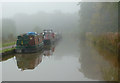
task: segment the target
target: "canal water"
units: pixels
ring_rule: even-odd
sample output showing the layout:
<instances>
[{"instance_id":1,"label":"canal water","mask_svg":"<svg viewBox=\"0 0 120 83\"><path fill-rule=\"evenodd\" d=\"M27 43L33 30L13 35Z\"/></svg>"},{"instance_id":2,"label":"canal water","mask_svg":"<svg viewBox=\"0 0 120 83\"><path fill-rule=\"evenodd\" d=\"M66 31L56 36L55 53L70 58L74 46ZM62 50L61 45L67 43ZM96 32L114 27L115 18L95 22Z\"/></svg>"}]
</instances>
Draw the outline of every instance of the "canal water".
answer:
<instances>
[{"instance_id":1,"label":"canal water","mask_svg":"<svg viewBox=\"0 0 120 83\"><path fill-rule=\"evenodd\" d=\"M67 36L63 36L61 40L58 43L51 46L46 46L46 47L42 52L29 54L17 54L6 56L7 57L3 58L2 65L2 77L3 81L94 81L99 80L104 81L108 80L107 81L115 80L114 81L118 80L117 76L118 74L117 66L118 68L117 56L108 52L101 50L98 49L92 46L85 42L80 42L79 38L75 37Z\"/></svg>"}]
</instances>

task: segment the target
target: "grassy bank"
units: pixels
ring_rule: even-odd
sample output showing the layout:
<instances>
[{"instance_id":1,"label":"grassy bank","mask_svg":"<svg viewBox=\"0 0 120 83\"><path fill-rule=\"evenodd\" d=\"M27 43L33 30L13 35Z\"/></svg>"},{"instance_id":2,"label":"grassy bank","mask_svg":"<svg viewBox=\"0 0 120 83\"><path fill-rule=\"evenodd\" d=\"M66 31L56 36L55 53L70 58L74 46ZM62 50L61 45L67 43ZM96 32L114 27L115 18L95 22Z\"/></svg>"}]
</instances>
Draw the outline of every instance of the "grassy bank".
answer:
<instances>
[{"instance_id":1,"label":"grassy bank","mask_svg":"<svg viewBox=\"0 0 120 83\"><path fill-rule=\"evenodd\" d=\"M17 44L16 43L16 41L12 41L14 42L4 43L3 42L2 47L6 47L9 46Z\"/></svg>"},{"instance_id":2,"label":"grassy bank","mask_svg":"<svg viewBox=\"0 0 120 83\"><path fill-rule=\"evenodd\" d=\"M5 47L12 46L10 45L15 45L17 43L14 41L12 42L0 44L0 48ZM16 47L12 48L8 48L1 50L0 49L0 53L5 53L13 51L15 48Z\"/></svg>"},{"instance_id":3,"label":"grassy bank","mask_svg":"<svg viewBox=\"0 0 120 83\"><path fill-rule=\"evenodd\" d=\"M4 53L14 50L16 48L6 48L8 49L0 50L0 53Z\"/></svg>"},{"instance_id":4,"label":"grassy bank","mask_svg":"<svg viewBox=\"0 0 120 83\"><path fill-rule=\"evenodd\" d=\"M116 69L113 67L108 68L104 67L101 68L102 72L101 70L103 77L104 80L114 81L118 81L118 69Z\"/></svg>"},{"instance_id":5,"label":"grassy bank","mask_svg":"<svg viewBox=\"0 0 120 83\"><path fill-rule=\"evenodd\" d=\"M9 46L17 44L16 43L16 41L12 41L14 42L4 43L0 43L0 48Z\"/></svg>"},{"instance_id":6,"label":"grassy bank","mask_svg":"<svg viewBox=\"0 0 120 83\"><path fill-rule=\"evenodd\" d=\"M109 32L97 35L95 35L89 32L90 33L86 33L86 38L90 43L91 41L94 45L98 46L102 49L109 50L110 52L117 53L118 51L119 50L120 50L119 46L120 48L120 42L119 38L120 40L120 35L117 33Z\"/></svg>"}]
</instances>

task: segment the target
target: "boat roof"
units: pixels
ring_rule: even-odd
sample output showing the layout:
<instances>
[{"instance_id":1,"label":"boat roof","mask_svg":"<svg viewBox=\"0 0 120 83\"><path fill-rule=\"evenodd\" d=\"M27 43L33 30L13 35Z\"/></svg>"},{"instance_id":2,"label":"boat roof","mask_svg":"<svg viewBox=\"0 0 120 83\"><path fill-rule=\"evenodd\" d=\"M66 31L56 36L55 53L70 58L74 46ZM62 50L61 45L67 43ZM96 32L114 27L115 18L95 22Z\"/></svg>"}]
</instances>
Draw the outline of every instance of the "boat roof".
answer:
<instances>
[{"instance_id":1,"label":"boat roof","mask_svg":"<svg viewBox=\"0 0 120 83\"><path fill-rule=\"evenodd\" d=\"M27 35L37 35L37 32L28 32Z\"/></svg>"}]
</instances>

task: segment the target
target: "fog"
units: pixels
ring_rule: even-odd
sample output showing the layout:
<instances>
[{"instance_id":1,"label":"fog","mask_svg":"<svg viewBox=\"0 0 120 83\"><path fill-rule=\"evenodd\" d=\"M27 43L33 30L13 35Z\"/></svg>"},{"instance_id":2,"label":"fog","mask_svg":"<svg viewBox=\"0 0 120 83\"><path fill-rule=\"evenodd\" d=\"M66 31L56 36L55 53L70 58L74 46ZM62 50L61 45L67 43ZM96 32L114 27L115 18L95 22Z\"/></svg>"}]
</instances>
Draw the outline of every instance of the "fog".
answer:
<instances>
[{"instance_id":1,"label":"fog","mask_svg":"<svg viewBox=\"0 0 120 83\"><path fill-rule=\"evenodd\" d=\"M21 2L17 3L15 2L11 3L13 2L9 3L10 2L6 3L3 3L2 6L3 12L2 10L3 16L4 17L11 17L15 15L16 14L21 13L30 14L28 15L33 14L34 14L40 11L43 11L49 13L53 13L57 10L59 10L64 13L71 13L78 12L79 8L77 5L77 2Z\"/></svg>"},{"instance_id":2,"label":"fog","mask_svg":"<svg viewBox=\"0 0 120 83\"><path fill-rule=\"evenodd\" d=\"M79 23L78 25L79 16L78 11L79 11L79 7L77 2L38 2L40 3L35 2L34 3L26 2L28 3L24 2L17 3L13 2L14 3L10 2L12 3L4 3L2 4L2 8L3 30L3 41L6 38L11 38L7 35L10 35L16 37L16 35L18 35L26 32L33 31L40 33L44 29L52 29L60 33L69 33L76 32L78 28ZM7 30L9 27L10 31ZM9 23L13 22L12 23L12 24ZM6 25L8 26L3 26ZM13 27L14 25L14 29ZM6 36L6 32L7 34Z\"/></svg>"}]
</instances>

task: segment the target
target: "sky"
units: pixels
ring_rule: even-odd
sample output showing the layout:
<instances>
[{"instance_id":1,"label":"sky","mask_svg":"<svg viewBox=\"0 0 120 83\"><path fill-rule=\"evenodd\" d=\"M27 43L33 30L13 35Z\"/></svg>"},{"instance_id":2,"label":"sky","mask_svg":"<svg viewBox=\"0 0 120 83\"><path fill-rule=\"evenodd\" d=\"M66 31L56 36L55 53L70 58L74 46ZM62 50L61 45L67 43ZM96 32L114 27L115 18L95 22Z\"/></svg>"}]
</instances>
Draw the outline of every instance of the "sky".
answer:
<instances>
[{"instance_id":1,"label":"sky","mask_svg":"<svg viewBox=\"0 0 120 83\"><path fill-rule=\"evenodd\" d=\"M79 8L80 9L78 5L77 6L78 2L93 2L95 1L100 2L98 1L107 2L105 1L109 2L117 1L119 0L62 0L64 2L59 1L61 0L56 0L54 1L55 0L50 0L50 3L49 0L43 0L45 1L41 0L29 0L31 2L28 2L28 0L2 0L0 2L0 8L2 7L2 17L4 18L8 18L13 16L18 13L34 14L40 11L49 12L47 13L52 13L57 10L59 10L63 12L64 13L71 13L78 12ZM0 15L1 17L1 13ZM1 5L2 3L2 6Z\"/></svg>"},{"instance_id":2,"label":"sky","mask_svg":"<svg viewBox=\"0 0 120 83\"><path fill-rule=\"evenodd\" d=\"M2 17L4 18L8 18L14 16L14 15L19 13L32 14L39 13L37 12L43 11L49 13L54 13L56 11L60 11L64 13L74 13L79 11L79 7L78 4L77 6L78 2L4 2L6 3L2 3Z\"/></svg>"}]
</instances>

